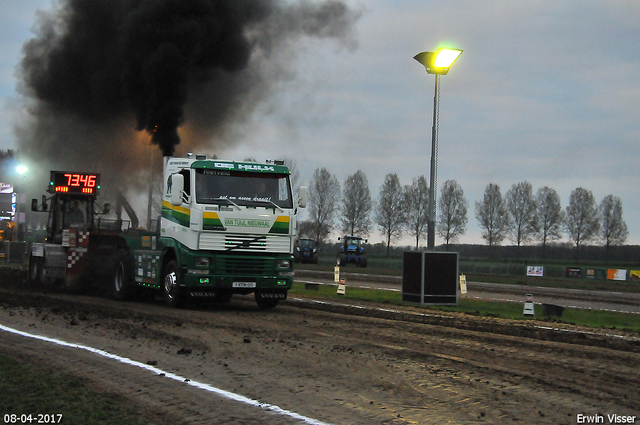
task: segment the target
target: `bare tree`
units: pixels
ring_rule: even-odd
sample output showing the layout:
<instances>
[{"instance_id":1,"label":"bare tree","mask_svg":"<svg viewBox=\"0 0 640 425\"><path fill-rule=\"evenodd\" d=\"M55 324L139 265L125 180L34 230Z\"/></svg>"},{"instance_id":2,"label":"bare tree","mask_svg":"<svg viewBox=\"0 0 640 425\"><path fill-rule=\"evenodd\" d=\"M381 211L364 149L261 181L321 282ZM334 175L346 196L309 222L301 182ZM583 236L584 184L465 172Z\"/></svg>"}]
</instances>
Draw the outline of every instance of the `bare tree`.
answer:
<instances>
[{"instance_id":1,"label":"bare tree","mask_svg":"<svg viewBox=\"0 0 640 425\"><path fill-rule=\"evenodd\" d=\"M500 244L504 238L507 222L507 212L505 202L501 194L499 185L490 183L486 188L482 202L476 200L475 207L475 214L481 228L484 229L482 236L488 243L490 247Z\"/></svg>"},{"instance_id":2,"label":"bare tree","mask_svg":"<svg viewBox=\"0 0 640 425\"><path fill-rule=\"evenodd\" d=\"M315 232L314 223L310 220L303 221L299 221L297 224L297 238L312 238L315 236Z\"/></svg>"},{"instance_id":3,"label":"bare tree","mask_svg":"<svg viewBox=\"0 0 640 425\"><path fill-rule=\"evenodd\" d=\"M562 236L562 226L565 214L561 206L560 197L554 189L545 186L538 190L536 198L538 229L539 237L542 243L543 259L546 254L546 244L548 240L559 240Z\"/></svg>"},{"instance_id":4,"label":"bare tree","mask_svg":"<svg viewBox=\"0 0 640 425\"><path fill-rule=\"evenodd\" d=\"M368 236L371 226L371 220L370 216L373 206L367 177L363 171L359 170L347 178L344 184L342 199L341 220L344 232L353 235L357 234L363 236Z\"/></svg>"},{"instance_id":5,"label":"bare tree","mask_svg":"<svg viewBox=\"0 0 640 425\"><path fill-rule=\"evenodd\" d=\"M591 240L596 237L599 229L598 213L592 192L583 188L578 188L571 192L569 204L566 208L565 226L569 236L576 246L576 258L578 258L580 244Z\"/></svg>"},{"instance_id":6,"label":"bare tree","mask_svg":"<svg viewBox=\"0 0 640 425\"><path fill-rule=\"evenodd\" d=\"M439 214L436 228L438 235L444 239L448 250L450 242L455 241L458 237L466 232L466 225L468 221L467 213L469 204L464 196L464 192L461 186L454 180L447 180L442 187L441 192L441 196L438 204Z\"/></svg>"},{"instance_id":7,"label":"bare tree","mask_svg":"<svg viewBox=\"0 0 640 425\"><path fill-rule=\"evenodd\" d=\"M405 216L407 229L410 231L411 235L415 237L416 249L419 249L419 241L422 235L426 233L429 216L429 190L427 181L424 175L413 179L412 185L406 185L404 189L405 199Z\"/></svg>"},{"instance_id":8,"label":"bare tree","mask_svg":"<svg viewBox=\"0 0 640 425\"><path fill-rule=\"evenodd\" d=\"M405 226L404 201L404 192L397 174L387 174L380 191L379 197L375 211L375 220L386 239L387 245L387 256L389 256L391 240L402 235L404 224Z\"/></svg>"},{"instance_id":9,"label":"bare tree","mask_svg":"<svg viewBox=\"0 0 640 425\"><path fill-rule=\"evenodd\" d=\"M533 195L532 185L526 181L512 185L511 189L506 193L505 198L508 216L507 233L510 239L517 244L518 247L531 240L538 229L536 213L536 204Z\"/></svg>"},{"instance_id":10,"label":"bare tree","mask_svg":"<svg viewBox=\"0 0 640 425\"><path fill-rule=\"evenodd\" d=\"M628 236L628 231L627 226L622 217L622 202L620 198L612 195L607 195L600 204L598 211L601 228L600 236L605 243L606 251L606 258L608 261L609 255L609 250L611 245L620 245L624 243Z\"/></svg>"},{"instance_id":11,"label":"bare tree","mask_svg":"<svg viewBox=\"0 0 640 425\"><path fill-rule=\"evenodd\" d=\"M309 215L316 241L320 244L329 234L332 230L334 225L334 214L337 209L340 195L340 186L336 177L331 175L324 167L321 169L316 169L309 189Z\"/></svg>"}]
</instances>

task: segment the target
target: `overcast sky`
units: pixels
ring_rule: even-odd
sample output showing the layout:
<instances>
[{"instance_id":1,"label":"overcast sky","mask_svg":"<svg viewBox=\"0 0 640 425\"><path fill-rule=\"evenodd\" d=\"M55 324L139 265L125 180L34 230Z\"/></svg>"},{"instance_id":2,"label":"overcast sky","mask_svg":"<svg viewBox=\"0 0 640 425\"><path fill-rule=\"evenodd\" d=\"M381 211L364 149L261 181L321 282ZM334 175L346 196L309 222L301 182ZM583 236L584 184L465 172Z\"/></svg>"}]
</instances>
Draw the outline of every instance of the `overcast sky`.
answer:
<instances>
[{"instance_id":1,"label":"overcast sky","mask_svg":"<svg viewBox=\"0 0 640 425\"><path fill-rule=\"evenodd\" d=\"M438 193L446 179L456 179L470 204L467 234L460 238L461 243L483 243L475 214L474 202L481 200L487 183L499 184L504 195L515 182L530 181L535 191L545 185L557 190L565 208L572 190L580 186L592 191L598 204L609 193L622 198L629 235L628 244L640 244L640 23L639 1L423 1L386 1L346 2L363 12L354 29L352 44L328 40L309 40L293 60L294 77L256 111L231 147L210 149L226 159L293 157L306 184L316 168L325 167L342 183L360 168L368 177L373 198L377 198L385 174L397 172L403 184L410 184L413 178L429 172L434 79L412 56L445 45L465 50L448 74L441 78L439 134ZM38 9L50 9L50 0L3 0L0 4L0 100L3 108L0 123L0 150L18 147L12 130L19 106L15 74L23 43L32 36L31 29ZM371 236L374 241L381 239L377 227Z\"/></svg>"}]
</instances>

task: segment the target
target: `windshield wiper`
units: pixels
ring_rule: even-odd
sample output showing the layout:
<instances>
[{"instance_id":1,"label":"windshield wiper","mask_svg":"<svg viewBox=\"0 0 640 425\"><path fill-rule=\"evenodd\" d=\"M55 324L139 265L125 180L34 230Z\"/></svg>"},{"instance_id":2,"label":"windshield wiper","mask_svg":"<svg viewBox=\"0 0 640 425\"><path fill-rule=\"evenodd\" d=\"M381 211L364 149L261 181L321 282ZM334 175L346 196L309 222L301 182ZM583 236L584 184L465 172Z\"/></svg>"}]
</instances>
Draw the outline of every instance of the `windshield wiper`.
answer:
<instances>
[{"instance_id":1,"label":"windshield wiper","mask_svg":"<svg viewBox=\"0 0 640 425\"><path fill-rule=\"evenodd\" d=\"M224 201L229 203L241 210L241 208L239 205L227 198L206 198L204 199L209 199L213 201Z\"/></svg>"},{"instance_id":2,"label":"windshield wiper","mask_svg":"<svg viewBox=\"0 0 640 425\"><path fill-rule=\"evenodd\" d=\"M280 206L273 202L274 201L261 199L259 200L255 199L252 201L257 202L266 202L271 204L277 208L281 211L284 211L284 209L280 207Z\"/></svg>"}]
</instances>

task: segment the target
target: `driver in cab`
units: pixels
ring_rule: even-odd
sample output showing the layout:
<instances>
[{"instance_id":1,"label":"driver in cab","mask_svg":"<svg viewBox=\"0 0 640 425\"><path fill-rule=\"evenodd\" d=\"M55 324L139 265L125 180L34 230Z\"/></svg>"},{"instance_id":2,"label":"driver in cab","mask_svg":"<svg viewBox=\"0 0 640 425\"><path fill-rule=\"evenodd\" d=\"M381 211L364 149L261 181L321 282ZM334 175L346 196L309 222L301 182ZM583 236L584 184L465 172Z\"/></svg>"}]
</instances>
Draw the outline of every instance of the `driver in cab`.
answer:
<instances>
[{"instance_id":1,"label":"driver in cab","mask_svg":"<svg viewBox=\"0 0 640 425\"><path fill-rule=\"evenodd\" d=\"M66 226L71 227L78 227L85 223L85 218L83 213L80 207L80 203L78 200L74 200L73 202L69 204L67 213L65 215L65 220Z\"/></svg>"}]
</instances>

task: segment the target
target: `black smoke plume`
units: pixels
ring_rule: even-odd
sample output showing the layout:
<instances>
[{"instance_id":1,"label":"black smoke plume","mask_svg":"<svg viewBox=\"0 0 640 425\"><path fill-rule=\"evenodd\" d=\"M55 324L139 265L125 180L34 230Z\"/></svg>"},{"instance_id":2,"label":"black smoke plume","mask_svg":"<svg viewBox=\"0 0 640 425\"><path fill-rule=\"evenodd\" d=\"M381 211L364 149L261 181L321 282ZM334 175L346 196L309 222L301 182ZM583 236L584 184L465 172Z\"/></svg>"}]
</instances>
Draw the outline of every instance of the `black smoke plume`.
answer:
<instances>
[{"instance_id":1,"label":"black smoke plume","mask_svg":"<svg viewBox=\"0 0 640 425\"><path fill-rule=\"evenodd\" d=\"M58 167L67 166L83 169L94 167L119 170L128 175L134 170L147 167L150 159L147 151L137 146L149 140L160 147L163 155L172 155L180 142L179 127L189 147L212 144L215 137L223 135L227 126L246 118L260 101L266 99L278 74L266 71L285 66L274 62L293 51L307 38L331 38L353 43L352 28L361 13L336 0L311 1L247 0L60 0L53 11L40 12L35 28L35 37L24 43L24 56L18 71L28 112L17 128L22 153L32 157L47 158Z\"/></svg>"}]
</instances>

